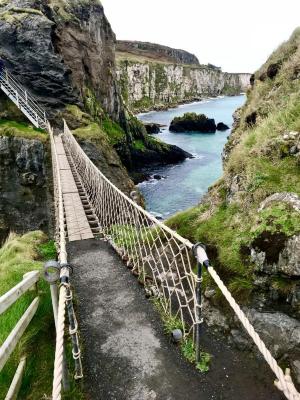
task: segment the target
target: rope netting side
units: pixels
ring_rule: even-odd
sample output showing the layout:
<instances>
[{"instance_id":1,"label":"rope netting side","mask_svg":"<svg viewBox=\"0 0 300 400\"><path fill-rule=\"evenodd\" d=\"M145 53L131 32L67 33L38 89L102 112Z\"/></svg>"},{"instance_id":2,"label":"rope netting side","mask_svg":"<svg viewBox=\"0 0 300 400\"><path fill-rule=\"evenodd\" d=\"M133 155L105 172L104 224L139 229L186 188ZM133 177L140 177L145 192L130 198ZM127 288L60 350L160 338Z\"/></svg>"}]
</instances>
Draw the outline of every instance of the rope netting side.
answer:
<instances>
[{"instance_id":1,"label":"rope netting side","mask_svg":"<svg viewBox=\"0 0 300 400\"><path fill-rule=\"evenodd\" d=\"M189 334L197 323L195 309L196 305L195 288L196 281L193 269L195 260L191 250L192 244L158 221L124 194L101 173L81 149L65 124L63 140L66 148L70 155L78 173L83 183L89 200L99 221L101 232L126 262L128 266L145 286L147 291L158 297L165 312L180 320L184 333Z\"/></svg>"},{"instance_id":2,"label":"rope netting side","mask_svg":"<svg viewBox=\"0 0 300 400\"><path fill-rule=\"evenodd\" d=\"M63 139L84 185L90 201L98 218L103 235L127 262L156 296L160 297L163 301L165 311L179 316L183 327L189 334L198 323L196 309L202 305L197 303L195 292L197 277L193 270L192 243L182 237L159 221L124 194L102 174L82 150L65 123ZM267 348L214 269L208 265L208 271L237 316L278 379L275 383L278 389L282 391L289 400L300 400L300 396L295 387L289 374L289 369L285 375ZM205 257L198 261L208 260L205 252Z\"/></svg>"}]
</instances>

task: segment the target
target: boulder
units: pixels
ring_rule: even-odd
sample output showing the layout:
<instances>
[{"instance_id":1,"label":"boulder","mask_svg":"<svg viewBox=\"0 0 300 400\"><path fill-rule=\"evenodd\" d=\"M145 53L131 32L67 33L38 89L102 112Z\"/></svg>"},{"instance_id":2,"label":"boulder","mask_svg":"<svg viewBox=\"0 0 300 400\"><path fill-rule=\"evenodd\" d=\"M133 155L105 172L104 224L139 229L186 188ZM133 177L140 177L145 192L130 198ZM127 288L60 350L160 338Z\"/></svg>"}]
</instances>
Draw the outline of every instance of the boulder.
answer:
<instances>
[{"instance_id":1,"label":"boulder","mask_svg":"<svg viewBox=\"0 0 300 400\"><path fill-rule=\"evenodd\" d=\"M160 133L160 125L155 123L145 123L144 125L148 134L156 134Z\"/></svg>"},{"instance_id":2,"label":"boulder","mask_svg":"<svg viewBox=\"0 0 300 400\"><path fill-rule=\"evenodd\" d=\"M261 211L271 204L271 203L280 202L288 204L296 211L300 212L300 198L297 194L289 192L281 192L279 193L275 193L269 196L263 201L262 201L258 210L259 211Z\"/></svg>"},{"instance_id":3,"label":"boulder","mask_svg":"<svg viewBox=\"0 0 300 400\"><path fill-rule=\"evenodd\" d=\"M259 312L251 308L246 314L250 321L254 326L257 332L261 337L273 355L277 358L281 357L287 353L291 354L300 350L299 346L300 340L300 323L299 321L280 312Z\"/></svg>"},{"instance_id":4,"label":"boulder","mask_svg":"<svg viewBox=\"0 0 300 400\"><path fill-rule=\"evenodd\" d=\"M219 122L216 127L217 130L220 131L225 131L229 129L230 129L227 125L222 122Z\"/></svg>"},{"instance_id":5,"label":"boulder","mask_svg":"<svg viewBox=\"0 0 300 400\"><path fill-rule=\"evenodd\" d=\"M170 132L190 132L211 133L216 133L216 127L215 120L209 118L203 114L190 113L186 113L181 117L175 117L172 121L169 128Z\"/></svg>"}]
</instances>

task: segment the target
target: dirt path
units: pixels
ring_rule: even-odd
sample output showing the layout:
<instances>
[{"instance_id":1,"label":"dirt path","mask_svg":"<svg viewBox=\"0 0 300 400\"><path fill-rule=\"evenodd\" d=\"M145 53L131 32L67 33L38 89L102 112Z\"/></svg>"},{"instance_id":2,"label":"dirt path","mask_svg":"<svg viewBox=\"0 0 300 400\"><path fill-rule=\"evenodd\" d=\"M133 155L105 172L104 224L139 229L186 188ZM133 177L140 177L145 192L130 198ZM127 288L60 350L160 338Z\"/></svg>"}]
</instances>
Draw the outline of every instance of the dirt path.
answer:
<instances>
[{"instance_id":1,"label":"dirt path","mask_svg":"<svg viewBox=\"0 0 300 400\"><path fill-rule=\"evenodd\" d=\"M118 256L108 244L102 241L93 239L69 244L70 261L74 267L73 281L78 301L78 316L83 344L84 383L87 400L210 400L278 400L282 398L272 385L273 377L263 362L232 350L224 344L223 340L218 339L206 332L203 343L204 348L214 355L211 370L208 374L201 374L183 359L179 351L163 333L162 324L159 316L151 304L145 297L143 289L139 286L135 277L131 275Z\"/></svg>"}]
</instances>

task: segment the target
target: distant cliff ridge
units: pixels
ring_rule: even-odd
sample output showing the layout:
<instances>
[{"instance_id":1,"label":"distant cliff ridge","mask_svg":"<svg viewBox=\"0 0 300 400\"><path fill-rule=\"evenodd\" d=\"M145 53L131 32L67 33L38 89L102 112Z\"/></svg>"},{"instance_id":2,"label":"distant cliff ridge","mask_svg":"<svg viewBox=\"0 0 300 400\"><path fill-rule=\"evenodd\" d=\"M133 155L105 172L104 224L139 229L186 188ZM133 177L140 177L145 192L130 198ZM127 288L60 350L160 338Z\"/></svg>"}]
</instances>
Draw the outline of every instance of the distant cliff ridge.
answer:
<instances>
[{"instance_id":1,"label":"distant cliff ridge","mask_svg":"<svg viewBox=\"0 0 300 400\"><path fill-rule=\"evenodd\" d=\"M156 60L160 60L166 62L170 62L180 64L196 65L200 65L198 58L194 55L184 50L176 49L171 48L166 46L155 44L147 42L133 41L124 41L118 40L116 47L116 51L122 53L127 53Z\"/></svg>"},{"instance_id":2,"label":"distant cliff ridge","mask_svg":"<svg viewBox=\"0 0 300 400\"><path fill-rule=\"evenodd\" d=\"M182 50L178 50L159 45L148 43L119 41L117 45L117 75L124 101L133 111L144 111L157 108L161 108L210 96L225 95L236 95L247 90L250 84L250 73L228 73L210 64L206 65L201 65L195 56Z\"/></svg>"}]
</instances>

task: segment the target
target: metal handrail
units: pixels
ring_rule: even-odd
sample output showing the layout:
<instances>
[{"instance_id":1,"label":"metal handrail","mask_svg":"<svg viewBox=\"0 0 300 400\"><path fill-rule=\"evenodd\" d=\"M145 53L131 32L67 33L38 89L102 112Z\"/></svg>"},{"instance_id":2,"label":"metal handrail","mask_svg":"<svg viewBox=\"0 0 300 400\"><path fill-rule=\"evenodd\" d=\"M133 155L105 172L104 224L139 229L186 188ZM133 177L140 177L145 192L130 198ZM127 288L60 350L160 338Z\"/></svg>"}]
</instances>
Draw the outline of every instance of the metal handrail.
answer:
<instances>
[{"instance_id":1,"label":"metal handrail","mask_svg":"<svg viewBox=\"0 0 300 400\"><path fill-rule=\"evenodd\" d=\"M42 122L46 125L47 121L46 112L40 108L33 96L26 90L22 86L15 78L14 79L5 67L0 73L0 80L4 85L7 84L10 88L16 92L18 99L22 101L24 105L28 107L30 111L32 110Z\"/></svg>"}]
</instances>

